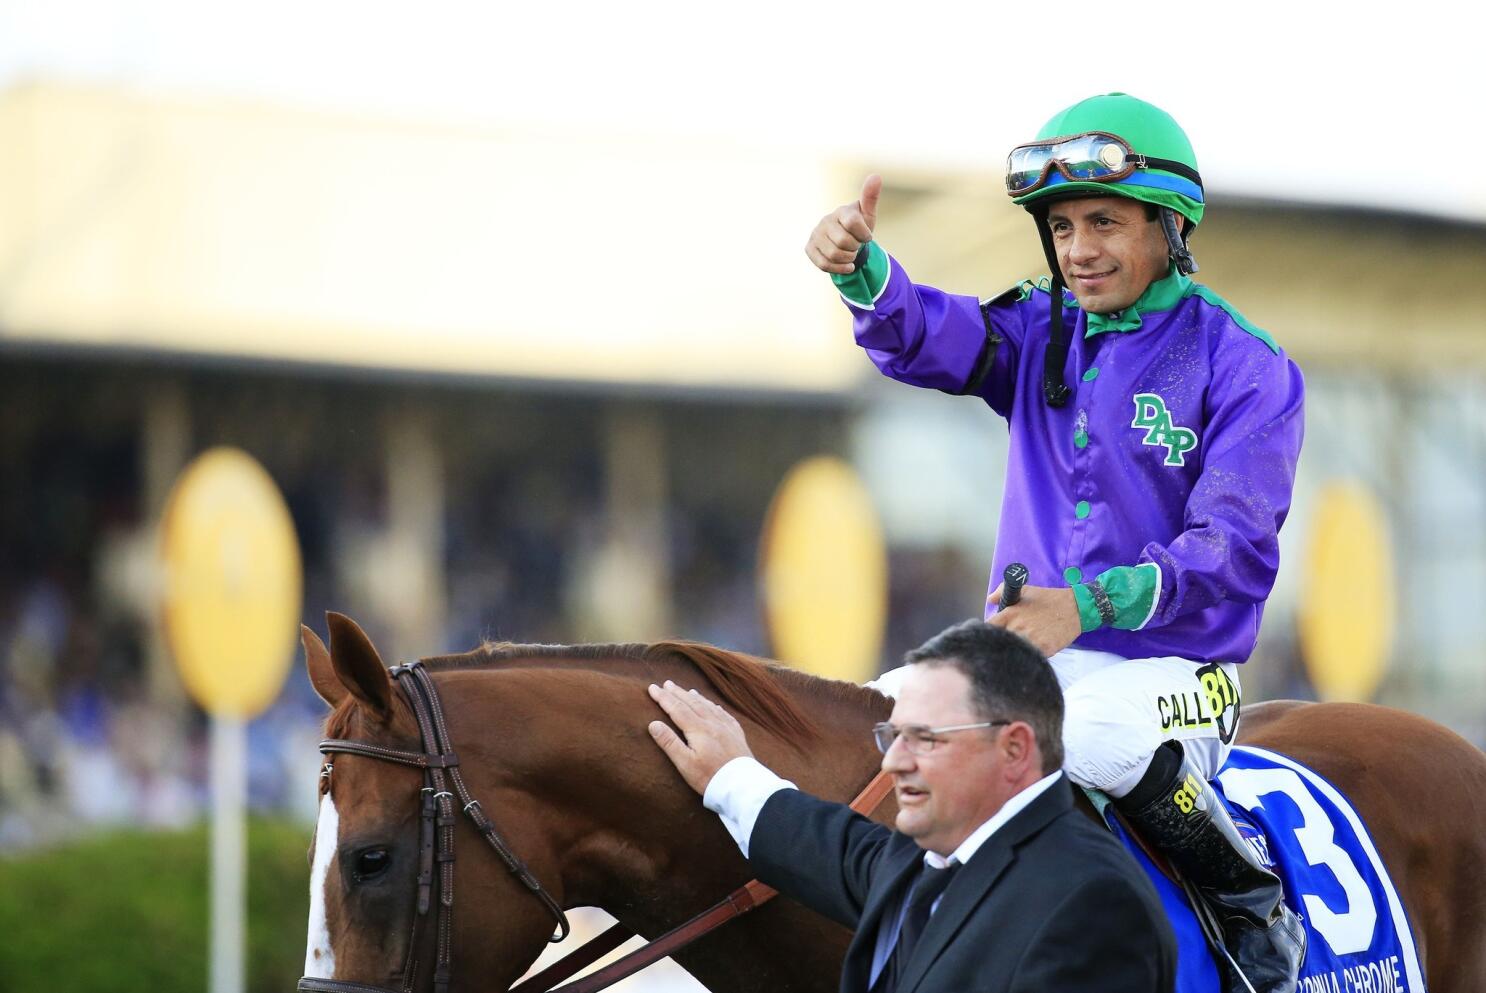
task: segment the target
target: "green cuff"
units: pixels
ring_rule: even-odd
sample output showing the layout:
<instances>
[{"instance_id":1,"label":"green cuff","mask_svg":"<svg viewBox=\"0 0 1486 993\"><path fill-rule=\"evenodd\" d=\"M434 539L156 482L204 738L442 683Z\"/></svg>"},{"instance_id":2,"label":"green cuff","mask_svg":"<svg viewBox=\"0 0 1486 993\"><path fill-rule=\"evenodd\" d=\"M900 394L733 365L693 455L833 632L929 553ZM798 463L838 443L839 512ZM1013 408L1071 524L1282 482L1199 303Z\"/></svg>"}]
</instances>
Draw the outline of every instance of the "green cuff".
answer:
<instances>
[{"instance_id":1,"label":"green cuff","mask_svg":"<svg viewBox=\"0 0 1486 993\"><path fill-rule=\"evenodd\" d=\"M890 274L890 264L888 254L873 241L866 244L866 261L854 272L849 274L832 274L831 278L844 298L850 303L859 307L870 309L885 287Z\"/></svg>"},{"instance_id":2,"label":"green cuff","mask_svg":"<svg viewBox=\"0 0 1486 993\"><path fill-rule=\"evenodd\" d=\"M1154 614L1160 591L1161 572L1157 564L1148 562L1132 567L1115 567L1099 575L1096 580L1103 586L1115 609L1114 628L1125 630L1138 630L1144 627ZM1084 619L1083 599L1079 599L1081 621ZM1093 598L1085 592L1088 602L1092 606ZM1097 621L1098 613L1094 608L1094 615ZM1076 589L1076 599L1080 595ZM1092 630L1086 626L1084 630Z\"/></svg>"},{"instance_id":3,"label":"green cuff","mask_svg":"<svg viewBox=\"0 0 1486 993\"><path fill-rule=\"evenodd\" d=\"M1080 583L1072 586L1080 620L1081 631L1085 633L1097 630L1103 626L1102 618L1092 595L1085 584Z\"/></svg>"}]
</instances>

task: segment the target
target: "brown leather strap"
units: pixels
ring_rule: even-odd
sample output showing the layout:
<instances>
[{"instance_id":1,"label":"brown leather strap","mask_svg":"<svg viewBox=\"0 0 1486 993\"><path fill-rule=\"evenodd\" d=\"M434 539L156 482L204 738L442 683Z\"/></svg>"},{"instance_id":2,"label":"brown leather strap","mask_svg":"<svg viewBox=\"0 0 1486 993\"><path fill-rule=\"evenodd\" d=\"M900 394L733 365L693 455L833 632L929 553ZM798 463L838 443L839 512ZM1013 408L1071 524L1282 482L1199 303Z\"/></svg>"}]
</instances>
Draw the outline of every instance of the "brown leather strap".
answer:
<instances>
[{"instance_id":1,"label":"brown leather strap","mask_svg":"<svg viewBox=\"0 0 1486 993\"><path fill-rule=\"evenodd\" d=\"M865 816L870 815L893 789L894 783L891 775L884 771L879 771L850 804L850 808L854 811Z\"/></svg>"},{"instance_id":2,"label":"brown leather strap","mask_svg":"<svg viewBox=\"0 0 1486 993\"><path fill-rule=\"evenodd\" d=\"M577 993L596 993L670 955L725 923L766 903L778 894L776 890L754 879L734 891L717 904L662 936L595 972L567 985L552 989L547 984L568 978L633 937L634 932L621 924L616 924L556 963L512 989L510 993ZM850 809L869 816L893 788L893 780L887 772L879 771L850 804Z\"/></svg>"},{"instance_id":3,"label":"brown leather strap","mask_svg":"<svg viewBox=\"0 0 1486 993\"><path fill-rule=\"evenodd\" d=\"M570 977L619 947L634 936L634 932L623 924L616 923L609 928L564 957L512 989L509 993L546 993L553 985Z\"/></svg>"},{"instance_id":4,"label":"brown leather strap","mask_svg":"<svg viewBox=\"0 0 1486 993\"><path fill-rule=\"evenodd\" d=\"M425 769L433 767L440 768L458 765L458 759L454 754L434 755L396 750L368 743L343 739L327 739L321 741L319 748L322 753L345 753L356 754L384 761L390 761Z\"/></svg>"},{"instance_id":5,"label":"brown leather strap","mask_svg":"<svg viewBox=\"0 0 1486 993\"><path fill-rule=\"evenodd\" d=\"M662 936L605 967L574 982L556 989L551 993L596 993L682 948L730 920L763 904L777 895L777 891L756 880L752 880L706 911Z\"/></svg>"}]
</instances>

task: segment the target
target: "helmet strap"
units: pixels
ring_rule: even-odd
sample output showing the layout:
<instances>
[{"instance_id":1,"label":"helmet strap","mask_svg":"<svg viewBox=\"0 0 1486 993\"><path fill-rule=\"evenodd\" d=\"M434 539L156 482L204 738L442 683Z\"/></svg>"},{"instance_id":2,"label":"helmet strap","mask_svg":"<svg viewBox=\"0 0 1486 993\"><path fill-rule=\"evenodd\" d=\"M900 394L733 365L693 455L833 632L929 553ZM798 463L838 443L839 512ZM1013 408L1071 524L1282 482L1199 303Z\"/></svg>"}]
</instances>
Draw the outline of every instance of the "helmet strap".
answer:
<instances>
[{"instance_id":1,"label":"helmet strap","mask_svg":"<svg viewBox=\"0 0 1486 993\"><path fill-rule=\"evenodd\" d=\"M1199 267L1187 246L1186 239L1178 220L1179 214L1171 208L1161 207L1159 212L1168 247L1169 257L1181 274L1188 275L1199 271Z\"/></svg>"},{"instance_id":2,"label":"helmet strap","mask_svg":"<svg viewBox=\"0 0 1486 993\"><path fill-rule=\"evenodd\" d=\"M1044 352L1043 390L1046 404L1057 409L1066 405L1072 391L1065 383L1063 373L1069 350L1069 337L1064 318L1064 296L1065 286L1047 220L1048 211L1046 207L1033 213L1051 275L1050 294L1050 336Z\"/></svg>"}]
</instances>

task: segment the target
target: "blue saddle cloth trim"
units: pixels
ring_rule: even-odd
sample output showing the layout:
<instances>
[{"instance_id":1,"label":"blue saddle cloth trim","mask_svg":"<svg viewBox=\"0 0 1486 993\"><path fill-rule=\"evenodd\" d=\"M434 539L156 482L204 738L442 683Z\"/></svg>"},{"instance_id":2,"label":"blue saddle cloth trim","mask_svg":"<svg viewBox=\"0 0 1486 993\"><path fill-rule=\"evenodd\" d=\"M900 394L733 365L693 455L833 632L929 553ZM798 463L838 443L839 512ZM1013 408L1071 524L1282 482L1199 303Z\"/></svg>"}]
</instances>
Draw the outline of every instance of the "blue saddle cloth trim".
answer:
<instances>
[{"instance_id":1,"label":"blue saddle cloth trim","mask_svg":"<svg viewBox=\"0 0 1486 993\"><path fill-rule=\"evenodd\" d=\"M1408 916L1359 816L1337 788L1313 771L1284 756L1258 748L1235 747L1215 783L1240 829L1263 859L1273 865L1283 881L1287 903L1303 917L1308 933L1309 946L1296 993L1427 993ZM1116 831L1151 878L1173 925L1178 945L1177 993L1217 993L1221 988L1219 973L1182 889L1163 875L1116 824Z\"/></svg>"}]
</instances>

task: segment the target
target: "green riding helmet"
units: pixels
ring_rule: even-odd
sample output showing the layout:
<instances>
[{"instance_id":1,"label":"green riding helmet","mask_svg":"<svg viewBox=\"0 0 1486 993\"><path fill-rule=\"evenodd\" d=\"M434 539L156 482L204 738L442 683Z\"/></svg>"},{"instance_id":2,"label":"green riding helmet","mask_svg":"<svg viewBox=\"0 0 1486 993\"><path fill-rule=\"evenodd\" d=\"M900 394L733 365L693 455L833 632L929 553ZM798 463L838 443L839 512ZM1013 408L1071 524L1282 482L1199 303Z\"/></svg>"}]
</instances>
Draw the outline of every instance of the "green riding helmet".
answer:
<instances>
[{"instance_id":1,"label":"green riding helmet","mask_svg":"<svg viewBox=\"0 0 1486 993\"><path fill-rule=\"evenodd\" d=\"M1169 114L1152 104L1123 93L1112 93L1088 98L1058 113L1041 128L1036 141L1017 150L1061 138L1096 133L1118 136L1135 156L1155 160L1119 179L1073 179L1053 167L1043 182L1020 196L1007 179L1015 203L1033 210L1051 201L1072 196L1122 196L1174 210L1188 221L1188 231L1201 221L1204 211L1204 197L1195 154L1185 132ZM1098 173L1100 169L1082 170L1070 162L1074 175Z\"/></svg>"}]
</instances>

